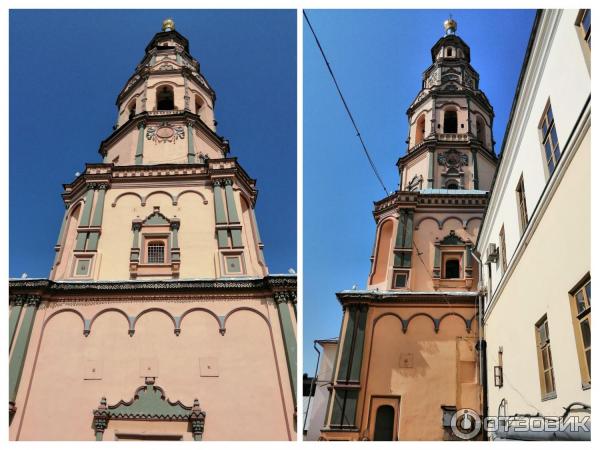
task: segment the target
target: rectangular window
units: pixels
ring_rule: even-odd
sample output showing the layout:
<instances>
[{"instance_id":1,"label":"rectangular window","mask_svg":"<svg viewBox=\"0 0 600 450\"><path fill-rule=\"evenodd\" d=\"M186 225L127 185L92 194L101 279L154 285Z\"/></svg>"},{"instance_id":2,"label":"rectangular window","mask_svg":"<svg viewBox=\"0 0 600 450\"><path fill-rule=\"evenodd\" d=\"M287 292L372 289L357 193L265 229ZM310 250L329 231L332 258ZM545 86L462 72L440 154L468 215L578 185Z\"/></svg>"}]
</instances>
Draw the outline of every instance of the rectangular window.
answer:
<instances>
[{"instance_id":1,"label":"rectangular window","mask_svg":"<svg viewBox=\"0 0 600 450\"><path fill-rule=\"evenodd\" d=\"M550 343L549 330L547 316L545 315L536 325L536 339L540 380L542 399L543 400L551 399L556 397L556 391Z\"/></svg>"},{"instance_id":2,"label":"rectangular window","mask_svg":"<svg viewBox=\"0 0 600 450\"><path fill-rule=\"evenodd\" d=\"M539 127L542 144L549 175L552 175L560 158L561 154L559 146L553 114L550 102L548 104L545 110Z\"/></svg>"},{"instance_id":3,"label":"rectangular window","mask_svg":"<svg viewBox=\"0 0 600 450\"><path fill-rule=\"evenodd\" d=\"M528 217L524 184L523 177L522 174L516 188L519 216L521 234L523 234L527 226L528 222Z\"/></svg>"},{"instance_id":4,"label":"rectangular window","mask_svg":"<svg viewBox=\"0 0 600 450\"><path fill-rule=\"evenodd\" d=\"M591 50L591 10L585 9L580 11L580 13L578 17L577 24L580 28L580 32L582 37L587 44Z\"/></svg>"},{"instance_id":5,"label":"rectangular window","mask_svg":"<svg viewBox=\"0 0 600 450\"><path fill-rule=\"evenodd\" d=\"M156 241L150 241L147 247L147 264L163 264L165 261L165 246L164 242Z\"/></svg>"},{"instance_id":6,"label":"rectangular window","mask_svg":"<svg viewBox=\"0 0 600 450\"><path fill-rule=\"evenodd\" d=\"M394 272L394 280L393 287L396 289L403 288L407 287L408 279L408 272L403 271L401 272Z\"/></svg>"},{"instance_id":7,"label":"rectangular window","mask_svg":"<svg viewBox=\"0 0 600 450\"><path fill-rule=\"evenodd\" d=\"M506 245L505 240L505 234L504 225L502 225L499 236L500 256L500 260L502 269L502 273L505 273L507 269Z\"/></svg>"},{"instance_id":8,"label":"rectangular window","mask_svg":"<svg viewBox=\"0 0 600 450\"><path fill-rule=\"evenodd\" d=\"M571 306L576 342L582 380L582 385L585 389L591 385L591 280L589 274L570 292L571 302Z\"/></svg>"}]
</instances>

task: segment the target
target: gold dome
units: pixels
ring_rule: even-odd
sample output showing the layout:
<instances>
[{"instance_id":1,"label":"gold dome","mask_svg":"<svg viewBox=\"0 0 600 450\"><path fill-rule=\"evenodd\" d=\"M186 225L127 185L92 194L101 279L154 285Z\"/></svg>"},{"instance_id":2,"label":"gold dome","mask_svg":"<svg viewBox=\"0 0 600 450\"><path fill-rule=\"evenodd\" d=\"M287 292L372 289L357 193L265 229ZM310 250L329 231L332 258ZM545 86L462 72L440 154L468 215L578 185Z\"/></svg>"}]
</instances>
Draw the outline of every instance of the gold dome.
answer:
<instances>
[{"instance_id":1,"label":"gold dome","mask_svg":"<svg viewBox=\"0 0 600 450\"><path fill-rule=\"evenodd\" d=\"M457 22L453 19L451 17L444 21L444 27L446 34L453 34L456 32L457 26Z\"/></svg>"},{"instance_id":2,"label":"gold dome","mask_svg":"<svg viewBox=\"0 0 600 450\"><path fill-rule=\"evenodd\" d=\"M175 30L175 25L173 19L169 18L167 19L165 19L162 23L162 31L170 31Z\"/></svg>"}]
</instances>

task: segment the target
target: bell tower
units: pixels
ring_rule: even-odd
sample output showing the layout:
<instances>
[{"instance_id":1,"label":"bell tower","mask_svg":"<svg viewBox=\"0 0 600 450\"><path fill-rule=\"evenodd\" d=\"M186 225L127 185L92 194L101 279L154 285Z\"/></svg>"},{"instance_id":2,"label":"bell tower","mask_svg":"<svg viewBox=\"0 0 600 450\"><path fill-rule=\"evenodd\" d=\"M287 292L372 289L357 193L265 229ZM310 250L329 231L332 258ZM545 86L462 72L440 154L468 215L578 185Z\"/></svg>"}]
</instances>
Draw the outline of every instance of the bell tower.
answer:
<instances>
[{"instance_id":1,"label":"bell tower","mask_svg":"<svg viewBox=\"0 0 600 450\"><path fill-rule=\"evenodd\" d=\"M409 130L407 154L398 160L400 176L400 190L415 191L425 189L473 189L490 190L496 158L493 151L494 143L492 129L494 115L493 109L484 93L479 89L479 75L470 64L470 47L456 34L457 24L455 20L449 19L444 22L445 35L437 41L431 50L432 64L423 73L422 88L407 111Z\"/></svg>"},{"instance_id":2,"label":"bell tower","mask_svg":"<svg viewBox=\"0 0 600 450\"><path fill-rule=\"evenodd\" d=\"M52 280L110 280L164 278L215 278L247 276L266 276L268 272L254 214L257 192L254 179L250 178L235 158L228 157L229 141L217 133L214 113L216 94L200 71L200 64L190 53L188 40L176 30L173 20L167 19L145 48L145 54L116 98L117 121L111 134L101 142L99 150L103 163L86 164L86 171L64 186L65 215L56 247L56 257L50 276Z\"/></svg>"},{"instance_id":3,"label":"bell tower","mask_svg":"<svg viewBox=\"0 0 600 450\"><path fill-rule=\"evenodd\" d=\"M370 272L365 290L349 290L336 293L344 311L330 403L322 438L328 440L452 440L452 417L456 411L470 409L478 414L483 410L481 387L478 382L479 359L477 340L478 267L473 251L486 206L496 164L492 133L493 109L479 86L479 76L470 63L470 48L456 33L457 22L449 18L444 24L445 33L431 49L432 64L425 70L420 91L408 109L409 132L407 153L398 160L400 178L399 189L385 198L375 202L373 214L377 225Z\"/></svg>"}]
</instances>

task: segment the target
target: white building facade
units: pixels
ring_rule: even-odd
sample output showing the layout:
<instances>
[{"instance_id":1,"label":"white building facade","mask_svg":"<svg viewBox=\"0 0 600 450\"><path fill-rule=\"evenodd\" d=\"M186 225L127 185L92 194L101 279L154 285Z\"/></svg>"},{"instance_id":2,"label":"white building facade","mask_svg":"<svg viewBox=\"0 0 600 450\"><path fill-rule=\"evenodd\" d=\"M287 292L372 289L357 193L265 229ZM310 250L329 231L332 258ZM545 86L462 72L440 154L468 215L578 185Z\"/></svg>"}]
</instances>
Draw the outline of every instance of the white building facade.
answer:
<instances>
[{"instance_id":1,"label":"white building facade","mask_svg":"<svg viewBox=\"0 0 600 450\"><path fill-rule=\"evenodd\" d=\"M480 285L484 293L482 319L487 351L487 412L489 416L538 414L545 417L562 416L569 404L573 414L586 414L591 401L591 338L591 172L591 23L589 10L540 10L536 16L502 146L502 151L489 202L477 243L477 254L482 259ZM489 437L519 437L493 434ZM551 438L540 433L537 438Z\"/></svg>"}]
</instances>

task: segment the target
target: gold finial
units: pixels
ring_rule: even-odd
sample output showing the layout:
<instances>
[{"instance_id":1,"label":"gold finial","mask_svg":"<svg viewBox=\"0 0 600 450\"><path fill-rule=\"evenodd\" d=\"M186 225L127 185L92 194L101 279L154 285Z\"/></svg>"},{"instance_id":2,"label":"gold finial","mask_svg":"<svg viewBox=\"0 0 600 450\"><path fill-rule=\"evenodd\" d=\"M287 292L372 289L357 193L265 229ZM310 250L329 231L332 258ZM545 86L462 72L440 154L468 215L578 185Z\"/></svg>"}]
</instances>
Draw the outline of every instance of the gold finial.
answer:
<instances>
[{"instance_id":1,"label":"gold finial","mask_svg":"<svg viewBox=\"0 0 600 450\"><path fill-rule=\"evenodd\" d=\"M168 18L162 22L162 31L166 32L175 30L175 24L173 20L174 19Z\"/></svg>"},{"instance_id":2,"label":"gold finial","mask_svg":"<svg viewBox=\"0 0 600 450\"><path fill-rule=\"evenodd\" d=\"M451 14L449 17L444 23L445 34L447 35L451 34L455 34L457 29L457 22L453 19Z\"/></svg>"}]
</instances>

